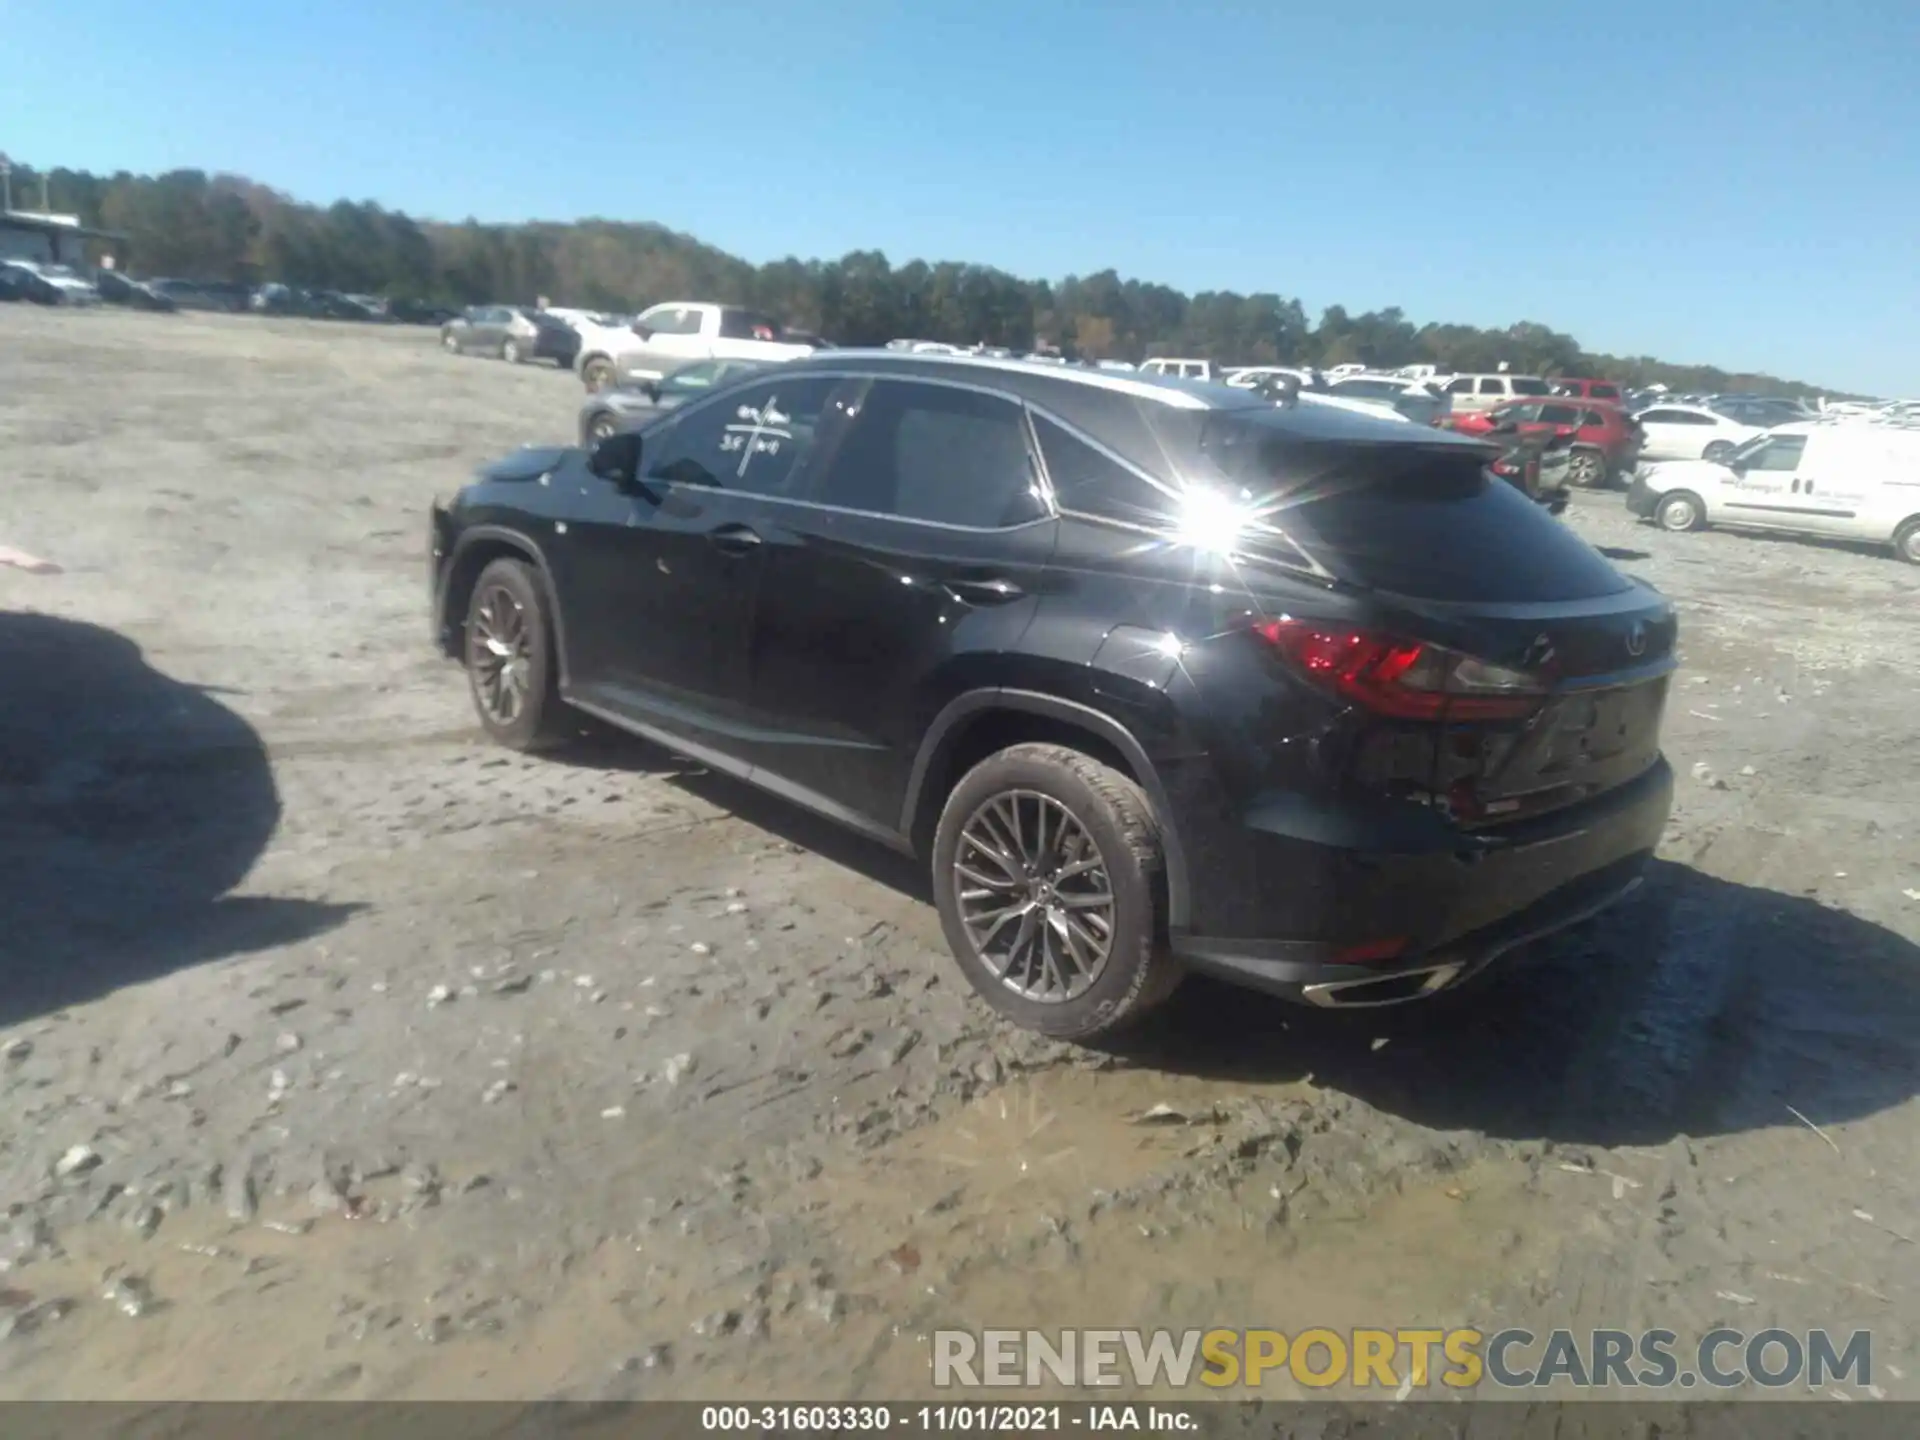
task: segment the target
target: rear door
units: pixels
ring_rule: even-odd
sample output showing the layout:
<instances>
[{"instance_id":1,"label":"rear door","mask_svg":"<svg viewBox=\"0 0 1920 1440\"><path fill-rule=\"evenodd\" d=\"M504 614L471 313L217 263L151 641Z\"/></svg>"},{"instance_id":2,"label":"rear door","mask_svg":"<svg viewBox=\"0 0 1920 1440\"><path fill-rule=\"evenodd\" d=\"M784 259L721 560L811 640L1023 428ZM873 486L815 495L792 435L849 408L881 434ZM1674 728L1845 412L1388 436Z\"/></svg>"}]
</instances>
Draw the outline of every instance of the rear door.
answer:
<instances>
[{"instance_id":1,"label":"rear door","mask_svg":"<svg viewBox=\"0 0 1920 1440\"><path fill-rule=\"evenodd\" d=\"M1026 414L1017 399L989 389L923 380L848 380L832 401L803 503L782 506L766 547L766 568L752 642L753 697L758 729L754 758L760 776L876 827L896 825L919 739L965 669L967 655L1011 650L1032 620L1057 526L1043 498L1032 457Z\"/></svg>"},{"instance_id":2,"label":"rear door","mask_svg":"<svg viewBox=\"0 0 1920 1440\"><path fill-rule=\"evenodd\" d=\"M1708 417L1674 407L1655 407L1643 413L1640 419L1644 434L1641 451L1642 458L1651 461L1699 459L1705 446L1714 436L1714 426Z\"/></svg>"}]
</instances>

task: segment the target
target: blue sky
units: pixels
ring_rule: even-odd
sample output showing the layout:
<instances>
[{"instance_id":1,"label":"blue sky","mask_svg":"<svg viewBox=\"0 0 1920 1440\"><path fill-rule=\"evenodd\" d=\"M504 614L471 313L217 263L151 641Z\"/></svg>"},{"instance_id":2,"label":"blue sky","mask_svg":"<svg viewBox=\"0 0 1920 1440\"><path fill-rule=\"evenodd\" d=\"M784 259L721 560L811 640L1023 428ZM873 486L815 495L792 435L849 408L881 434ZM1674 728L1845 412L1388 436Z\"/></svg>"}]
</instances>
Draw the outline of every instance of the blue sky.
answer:
<instances>
[{"instance_id":1,"label":"blue sky","mask_svg":"<svg viewBox=\"0 0 1920 1440\"><path fill-rule=\"evenodd\" d=\"M1292 0L708 0L696 5L562 0L327 0L327 4L0 0L0 149L27 164L149 171L184 165L240 172L309 200L368 199L435 217L655 219L755 260L879 247L892 259L968 259L1048 278L1106 268L1184 289L1274 290L1319 308L1401 305L1414 320L1551 323L1593 349L1744 366L1870 393L1920 395L1920 7L1914 0L1690 0L1508 8L1391 0L1305 5Z\"/></svg>"}]
</instances>

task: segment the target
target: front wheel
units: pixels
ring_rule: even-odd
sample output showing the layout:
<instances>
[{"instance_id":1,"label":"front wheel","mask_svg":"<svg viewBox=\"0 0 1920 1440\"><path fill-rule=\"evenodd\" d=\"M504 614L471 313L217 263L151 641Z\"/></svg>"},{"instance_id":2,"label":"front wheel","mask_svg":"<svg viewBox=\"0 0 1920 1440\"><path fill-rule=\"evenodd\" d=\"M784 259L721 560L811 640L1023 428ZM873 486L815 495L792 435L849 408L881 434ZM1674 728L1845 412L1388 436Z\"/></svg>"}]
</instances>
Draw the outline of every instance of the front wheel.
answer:
<instances>
[{"instance_id":1,"label":"front wheel","mask_svg":"<svg viewBox=\"0 0 1920 1440\"><path fill-rule=\"evenodd\" d=\"M613 383L615 376L614 367L610 359L602 356L595 356L588 359L581 369L581 377L588 390L598 392L607 388Z\"/></svg>"},{"instance_id":2,"label":"front wheel","mask_svg":"<svg viewBox=\"0 0 1920 1440\"><path fill-rule=\"evenodd\" d=\"M466 618L464 651L470 690L481 725L492 740L523 753L550 748L566 738L566 719L558 688L558 669L543 586L533 568L523 560L498 559L487 565L474 585Z\"/></svg>"},{"instance_id":3,"label":"front wheel","mask_svg":"<svg viewBox=\"0 0 1920 1440\"><path fill-rule=\"evenodd\" d=\"M583 428L583 446L589 449L616 433L619 427L616 417L609 412L601 411L594 414Z\"/></svg>"},{"instance_id":4,"label":"front wheel","mask_svg":"<svg viewBox=\"0 0 1920 1440\"><path fill-rule=\"evenodd\" d=\"M1183 973L1163 944L1161 906L1164 864L1159 824L1143 791L1123 774L1074 749L1052 744L1020 744L1001 751L971 769L948 796L935 834L932 862L933 890L947 940L968 981L994 1009L1025 1028L1062 1039L1087 1039L1136 1019L1172 993Z\"/></svg>"},{"instance_id":5,"label":"front wheel","mask_svg":"<svg viewBox=\"0 0 1920 1440\"><path fill-rule=\"evenodd\" d=\"M1661 528L1671 532L1686 532L1701 530L1705 524L1705 506L1698 496L1682 491L1668 494L1659 501L1656 511L1656 518Z\"/></svg>"}]
</instances>

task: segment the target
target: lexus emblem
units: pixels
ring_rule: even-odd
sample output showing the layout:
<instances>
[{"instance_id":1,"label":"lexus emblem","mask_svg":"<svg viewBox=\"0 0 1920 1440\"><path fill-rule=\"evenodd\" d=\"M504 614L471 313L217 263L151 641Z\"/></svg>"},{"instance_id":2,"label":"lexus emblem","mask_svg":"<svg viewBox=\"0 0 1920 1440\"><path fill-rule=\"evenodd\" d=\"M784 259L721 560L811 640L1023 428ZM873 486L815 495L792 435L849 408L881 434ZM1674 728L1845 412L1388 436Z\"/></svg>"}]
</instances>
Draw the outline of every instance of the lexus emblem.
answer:
<instances>
[{"instance_id":1,"label":"lexus emblem","mask_svg":"<svg viewBox=\"0 0 1920 1440\"><path fill-rule=\"evenodd\" d=\"M1637 657L1643 655L1647 646L1647 628L1644 621L1636 621L1625 637L1625 647L1630 657Z\"/></svg>"}]
</instances>

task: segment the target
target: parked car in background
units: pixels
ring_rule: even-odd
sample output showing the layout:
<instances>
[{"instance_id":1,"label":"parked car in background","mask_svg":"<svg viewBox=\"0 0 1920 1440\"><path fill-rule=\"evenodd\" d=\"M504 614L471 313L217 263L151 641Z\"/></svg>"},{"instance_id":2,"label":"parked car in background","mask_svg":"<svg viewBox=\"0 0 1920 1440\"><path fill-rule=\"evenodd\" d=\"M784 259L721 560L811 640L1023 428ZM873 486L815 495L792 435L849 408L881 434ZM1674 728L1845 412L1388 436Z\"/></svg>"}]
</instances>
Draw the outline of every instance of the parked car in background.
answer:
<instances>
[{"instance_id":1,"label":"parked car in background","mask_svg":"<svg viewBox=\"0 0 1920 1440\"><path fill-rule=\"evenodd\" d=\"M536 360L549 360L562 368L572 368L581 342L578 332L558 319L527 307L504 305L471 306L461 315L442 325L441 344L452 354L487 354L515 364Z\"/></svg>"},{"instance_id":2,"label":"parked car in background","mask_svg":"<svg viewBox=\"0 0 1920 1440\"><path fill-rule=\"evenodd\" d=\"M1920 565L1920 430L1858 423L1797 422L1762 432L1718 461L1682 460L1642 465L1628 493L1628 508L1668 530L1685 532L1716 524L1888 544L1902 559Z\"/></svg>"},{"instance_id":3,"label":"parked car in background","mask_svg":"<svg viewBox=\"0 0 1920 1440\"><path fill-rule=\"evenodd\" d=\"M703 395L718 385L766 370L772 362L733 360L707 360L688 365L657 381L632 382L590 394L579 415L580 443L587 448L614 433L636 427L688 401Z\"/></svg>"},{"instance_id":4,"label":"parked car in background","mask_svg":"<svg viewBox=\"0 0 1920 1440\"><path fill-rule=\"evenodd\" d=\"M1213 382L1220 377L1220 370L1210 360L1185 358L1151 357L1142 361L1138 367L1138 373L1145 375Z\"/></svg>"},{"instance_id":5,"label":"parked car in background","mask_svg":"<svg viewBox=\"0 0 1920 1440\"><path fill-rule=\"evenodd\" d=\"M1616 405L1550 398L1512 402L1487 411L1441 417L1441 425L1468 435L1513 434L1558 437L1568 440L1571 483L1590 488L1609 484L1631 472L1640 457L1641 438L1637 424Z\"/></svg>"},{"instance_id":6,"label":"parked car in background","mask_svg":"<svg viewBox=\"0 0 1920 1440\"><path fill-rule=\"evenodd\" d=\"M1573 444L1571 436L1546 433L1514 434L1501 437L1506 447L1489 465L1491 470L1554 515L1562 514L1570 503L1570 493Z\"/></svg>"},{"instance_id":7,"label":"parked car in background","mask_svg":"<svg viewBox=\"0 0 1920 1440\"><path fill-rule=\"evenodd\" d=\"M1675 649L1675 610L1486 470L1488 445L1308 397L1283 407L1225 388L1180 387L1070 366L840 350L748 378L594 448L528 449L491 465L430 519L434 629L444 654L464 663L480 726L497 744L529 751L563 742L584 710L921 859L957 966L986 1001L1016 1023L1063 1038L1108 1032L1168 997L1188 967L1325 1007L1422 999L1453 987L1527 940L1585 919L1634 888L1667 823L1674 783L1658 737Z\"/></svg>"},{"instance_id":8,"label":"parked car in background","mask_svg":"<svg viewBox=\"0 0 1920 1440\"><path fill-rule=\"evenodd\" d=\"M15 274L13 285L19 299L48 306L88 306L100 303L102 296L93 284L70 266L19 259L0 262Z\"/></svg>"},{"instance_id":9,"label":"parked car in background","mask_svg":"<svg viewBox=\"0 0 1920 1440\"><path fill-rule=\"evenodd\" d=\"M390 300L388 304L388 318L396 323L441 326L458 317L460 312L445 306L410 298L403 297Z\"/></svg>"},{"instance_id":10,"label":"parked car in background","mask_svg":"<svg viewBox=\"0 0 1920 1440\"><path fill-rule=\"evenodd\" d=\"M132 308L160 312L171 312L177 309L176 304L144 282L134 279L117 270L102 268L94 272L93 283L104 301Z\"/></svg>"},{"instance_id":11,"label":"parked car in background","mask_svg":"<svg viewBox=\"0 0 1920 1440\"><path fill-rule=\"evenodd\" d=\"M1635 416L1642 429L1641 459L1651 461L1698 459L1719 460L1768 428L1732 419L1705 407L1673 403L1656 405Z\"/></svg>"},{"instance_id":12,"label":"parked car in background","mask_svg":"<svg viewBox=\"0 0 1920 1440\"><path fill-rule=\"evenodd\" d=\"M1769 397L1737 396L1724 396L1715 398L1707 407L1717 414L1740 423L1766 428L1813 419L1816 413L1796 401Z\"/></svg>"},{"instance_id":13,"label":"parked car in background","mask_svg":"<svg viewBox=\"0 0 1920 1440\"><path fill-rule=\"evenodd\" d=\"M1617 382L1575 377L1561 377L1550 382L1551 393L1557 396L1585 399L1595 399L1624 406L1625 400L1623 389Z\"/></svg>"},{"instance_id":14,"label":"parked car in background","mask_svg":"<svg viewBox=\"0 0 1920 1440\"><path fill-rule=\"evenodd\" d=\"M1358 401L1387 409L1419 424L1434 424L1446 411L1446 405L1432 385L1393 374L1361 373L1343 376L1325 383L1324 393L1334 398Z\"/></svg>"},{"instance_id":15,"label":"parked car in background","mask_svg":"<svg viewBox=\"0 0 1920 1440\"><path fill-rule=\"evenodd\" d=\"M699 302L670 302L649 307L624 328L583 326L574 367L589 390L598 390L617 383L658 379L698 360L721 359L779 362L814 353L814 344L794 341L773 317L742 307Z\"/></svg>"},{"instance_id":16,"label":"parked car in background","mask_svg":"<svg viewBox=\"0 0 1920 1440\"><path fill-rule=\"evenodd\" d=\"M150 289L170 302L179 310L208 311L224 312L231 308L225 297L208 291L200 282L171 277L160 277L147 282Z\"/></svg>"},{"instance_id":17,"label":"parked car in background","mask_svg":"<svg viewBox=\"0 0 1920 1440\"><path fill-rule=\"evenodd\" d=\"M1232 388L1249 389L1256 388L1264 382L1276 379L1293 381L1301 390L1325 391L1327 382L1311 367L1296 366L1261 365L1233 367L1220 371L1217 378Z\"/></svg>"},{"instance_id":18,"label":"parked car in background","mask_svg":"<svg viewBox=\"0 0 1920 1440\"><path fill-rule=\"evenodd\" d=\"M1551 385L1540 377L1499 373L1454 375L1441 387L1441 394L1450 412L1456 414L1487 410L1515 399L1545 397L1551 394Z\"/></svg>"}]
</instances>

